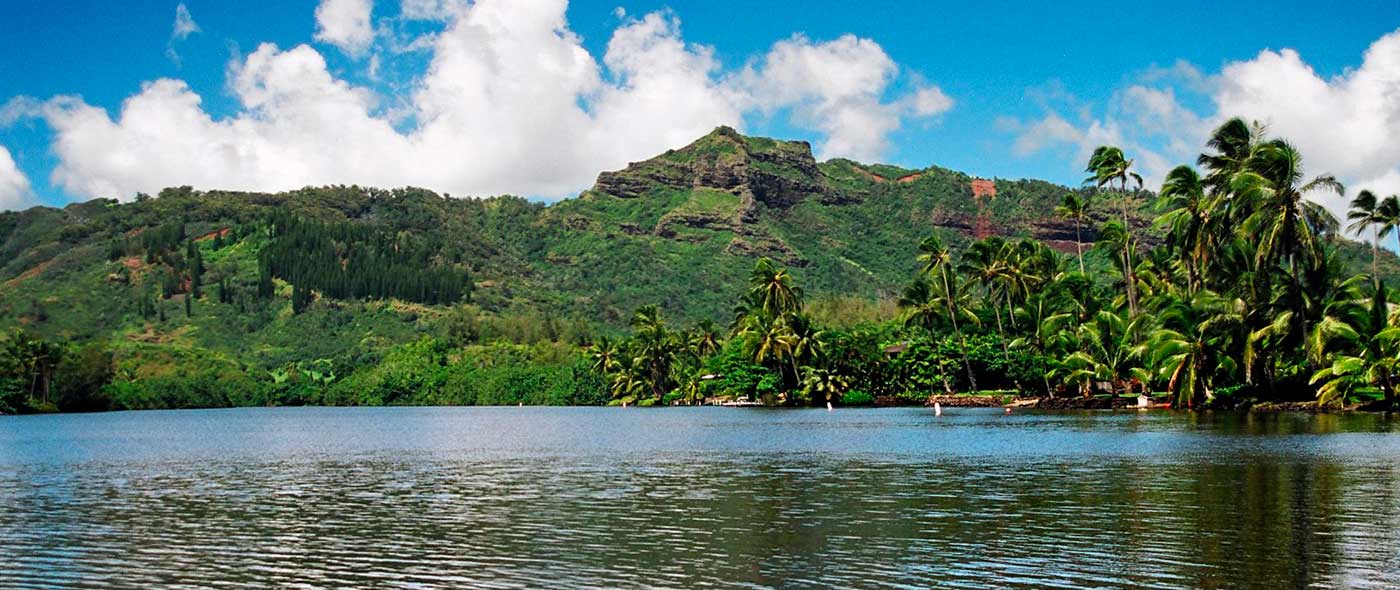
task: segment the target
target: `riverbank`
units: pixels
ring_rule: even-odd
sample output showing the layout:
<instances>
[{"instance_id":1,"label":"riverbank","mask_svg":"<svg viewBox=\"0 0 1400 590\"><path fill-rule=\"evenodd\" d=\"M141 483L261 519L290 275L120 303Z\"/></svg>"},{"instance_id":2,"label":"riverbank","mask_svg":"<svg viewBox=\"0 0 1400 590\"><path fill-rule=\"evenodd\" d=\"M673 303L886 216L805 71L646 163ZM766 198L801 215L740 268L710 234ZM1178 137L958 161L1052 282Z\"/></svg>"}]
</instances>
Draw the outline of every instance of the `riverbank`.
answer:
<instances>
[{"instance_id":1,"label":"riverbank","mask_svg":"<svg viewBox=\"0 0 1400 590\"><path fill-rule=\"evenodd\" d=\"M990 394L951 394L930 396L922 405L928 407L938 405L945 408L964 407L1004 407L1017 409L1068 410L1081 409L1098 410L1121 409L1140 409L1135 396L1054 397L1038 396L1019 396L1012 393ZM1265 413L1297 412L1318 413L1370 412L1377 413L1397 412L1397 408L1390 406L1379 400L1362 404L1343 405L1339 404L1320 405L1312 401L1278 402L1256 402L1252 400L1243 400L1233 404L1225 404L1201 409ZM1165 398L1153 397L1151 405L1147 409L1171 409ZM892 403L879 405L877 399L877 405L894 407L908 404Z\"/></svg>"}]
</instances>

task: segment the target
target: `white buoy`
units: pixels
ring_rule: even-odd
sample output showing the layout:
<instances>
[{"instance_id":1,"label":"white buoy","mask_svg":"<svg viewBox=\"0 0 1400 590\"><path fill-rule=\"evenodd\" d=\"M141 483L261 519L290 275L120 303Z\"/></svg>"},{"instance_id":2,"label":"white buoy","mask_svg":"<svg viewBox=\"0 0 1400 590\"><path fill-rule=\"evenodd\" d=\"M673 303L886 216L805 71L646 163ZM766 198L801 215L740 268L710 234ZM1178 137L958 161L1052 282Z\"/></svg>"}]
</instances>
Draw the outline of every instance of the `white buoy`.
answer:
<instances>
[{"instance_id":1,"label":"white buoy","mask_svg":"<svg viewBox=\"0 0 1400 590\"><path fill-rule=\"evenodd\" d=\"M934 407L936 416L941 416L942 414L941 404L937 402L936 402Z\"/></svg>"},{"instance_id":2,"label":"white buoy","mask_svg":"<svg viewBox=\"0 0 1400 590\"><path fill-rule=\"evenodd\" d=\"M827 403L827 407L828 411L832 411L833 409L832 403L829 400Z\"/></svg>"}]
</instances>

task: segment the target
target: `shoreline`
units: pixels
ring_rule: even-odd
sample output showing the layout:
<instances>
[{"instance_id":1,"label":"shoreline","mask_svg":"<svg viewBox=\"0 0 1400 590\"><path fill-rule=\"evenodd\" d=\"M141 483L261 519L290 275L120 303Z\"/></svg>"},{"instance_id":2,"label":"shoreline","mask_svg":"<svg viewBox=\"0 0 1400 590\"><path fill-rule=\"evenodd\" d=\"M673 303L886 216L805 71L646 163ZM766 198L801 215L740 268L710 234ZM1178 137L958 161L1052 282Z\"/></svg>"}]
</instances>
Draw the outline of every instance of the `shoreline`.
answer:
<instances>
[{"instance_id":1,"label":"shoreline","mask_svg":"<svg viewBox=\"0 0 1400 590\"><path fill-rule=\"evenodd\" d=\"M1030 410L1102 410L1117 411L1124 410L1190 412L1216 412L1278 414L1288 413L1331 414L1361 413L1376 414L1400 413L1400 408L1385 408L1377 402L1344 406L1319 406L1313 402L1245 402L1232 407L1214 407L1195 409L1174 409L1162 403L1140 409L1133 398L1101 398L954 394L932 396L922 403L880 398L870 405L834 406L835 409L933 408L935 403L944 408L1004 408L1017 411ZM690 404L639 406L591 405L461 405L397 404L393 405L291 405L269 406L224 406L173 408L129 409L100 411L0 413L0 418L24 416L63 415L87 415L142 412L316 408L378 408L485 408L496 409L521 408L589 408L650 409L696 407L726 407L719 404ZM758 405L736 406L743 409L822 409L818 406L768 406Z\"/></svg>"}]
</instances>

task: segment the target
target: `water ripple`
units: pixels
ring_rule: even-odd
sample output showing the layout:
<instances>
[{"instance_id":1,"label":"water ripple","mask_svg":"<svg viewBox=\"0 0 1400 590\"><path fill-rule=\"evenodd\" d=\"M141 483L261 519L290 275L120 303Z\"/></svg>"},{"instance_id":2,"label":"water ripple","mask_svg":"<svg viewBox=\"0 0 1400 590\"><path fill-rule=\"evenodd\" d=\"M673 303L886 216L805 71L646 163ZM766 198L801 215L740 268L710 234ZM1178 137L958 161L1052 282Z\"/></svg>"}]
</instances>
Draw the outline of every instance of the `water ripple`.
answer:
<instances>
[{"instance_id":1,"label":"water ripple","mask_svg":"<svg viewBox=\"0 0 1400 590\"><path fill-rule=\"evenodd\" d=\"M1400 437L1392 424L1368 416L1331 422L1291 417L1273 419L1121 414L1026 414L1008 418L992 412L969 412L941 422L914 410L856 412L636 411L582 410L302 410L218 413L176 412L0 421L0 588L968 588L1162 588L1393 587L1400 574ZM73 449L67 431L85 431L89 444Z\"/></svg>"}]
</instances>

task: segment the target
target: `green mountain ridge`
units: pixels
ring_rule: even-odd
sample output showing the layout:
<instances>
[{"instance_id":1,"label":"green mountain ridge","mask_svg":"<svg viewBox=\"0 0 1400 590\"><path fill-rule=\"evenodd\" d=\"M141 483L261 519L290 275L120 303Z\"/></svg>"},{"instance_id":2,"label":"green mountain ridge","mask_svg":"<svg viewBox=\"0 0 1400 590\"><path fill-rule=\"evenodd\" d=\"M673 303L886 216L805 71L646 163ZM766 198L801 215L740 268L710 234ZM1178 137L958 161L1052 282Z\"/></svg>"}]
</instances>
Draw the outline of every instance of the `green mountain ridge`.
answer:
<instances>
[{"instance_id":1,"label":"green mountain ridge","mask_svg":"<svg viewBox=\"0 0 1400 590\"><path fill-rule=\"evenodd\" d=\"M370 362L394 345L450 330L471 332L473 341L531 341L521 333L541 332L553 339L583 339L590 331L619 329L639 305L655 303L676 320L725 322L756 258L767 256L789 266L814 301L834 297L890 299L915 270L917 244L932 232L960 248L979 234L1037 238L1065 253L1075 252L1074 226L1052 213L1066 191L1094 192L1036 180L993 180L995 197L974 197L972 176L939 167L911 169L839 159L816 162L807 143L748 137L723 126L689 145L599 176L596 184L576 197L547 205L516 197L448 198L418 187L387 190L348 186L309 188L273 194L172 188L127 204L107 200L0 213L0 326L78 342L101 341L144 355L208 355L233 366L268 368L315 359ZM413 291L417 269L460 271L470 278L463 304L432 304L430 297L327 296L332 287L348 293ZM272 277L262 270L273 244L293 222L328 236L319 250L280 248ZM1370 247L1341 239L1338 251L1357 272L1370 267ZM1132 225L1151 233L1145 192ZM1400 275L1400 260L1386 253L1381 274L1391 280ZM333 260L320 275L306 263L313 255ZM1105 203L1098 203L1093 226L1113 215ZM1089 254L1094 268L1106 268L1106 255ZM163 244L153 237L174 232L179 235Z\"/></svg>"}]
</instances>

